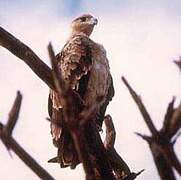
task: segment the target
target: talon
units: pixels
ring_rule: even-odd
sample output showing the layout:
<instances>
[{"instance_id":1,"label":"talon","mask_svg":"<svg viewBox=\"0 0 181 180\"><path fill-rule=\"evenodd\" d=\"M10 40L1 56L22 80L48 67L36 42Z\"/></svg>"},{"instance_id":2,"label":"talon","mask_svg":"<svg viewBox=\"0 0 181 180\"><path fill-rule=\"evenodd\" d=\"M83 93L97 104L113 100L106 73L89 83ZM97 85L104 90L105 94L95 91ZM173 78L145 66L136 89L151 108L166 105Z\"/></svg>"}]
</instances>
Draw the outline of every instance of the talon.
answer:
<instances>
[{"instance_id":1,"label":"talon","mask_svg":"<svg viewBox=\"0 0 181 180\"><path fill-rule=\"evenodd\" d=\"M51 131L53 139L55 139L56 142L60 137L62 132L62 129L58 126L54 124L52 124L51 127Z\"/></svg>"}]
</instances>

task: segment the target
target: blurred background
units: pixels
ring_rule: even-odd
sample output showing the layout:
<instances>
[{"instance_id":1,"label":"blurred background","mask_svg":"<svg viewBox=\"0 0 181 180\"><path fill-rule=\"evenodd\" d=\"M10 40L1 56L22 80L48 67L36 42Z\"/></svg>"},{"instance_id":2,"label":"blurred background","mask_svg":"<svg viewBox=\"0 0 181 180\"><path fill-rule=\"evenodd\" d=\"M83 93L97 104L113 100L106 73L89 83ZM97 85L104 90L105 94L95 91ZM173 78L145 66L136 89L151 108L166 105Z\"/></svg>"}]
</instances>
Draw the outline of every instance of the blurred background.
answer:
<instances>
[{"instance_id":1,"label":"blurred background","mask_svg":"<svg viewBox=\"0 0 181 180\"><path fill-rule=\"evenodd\" d=\"M13 0L0 0L0 25L25 43L30 47L49 65L49 60L47 50L47 45L51 41L57 54L59 52L69 36L71 20L82 13L89 13L98 18L99 22L95 28L91 38L95 41L103 44L107 52L113 77L116 94L108 109L107 113L111 114L114 121L117 134L115 146L117 150L133 171L146 170L136 179L141 180L160 180L147 143L135 135L134 132L138 132L149 135L148 130L136 106L127 90L124 86L121 80L121 76L125 75L129 82L140 95L147 108L151 115L154 122L158 129L162 127L163 118L169 101L175 96L177 97L177 104L180 103L181 91L181 75L173 60L178 58L181 54L181 0L154 0L150 1L138 0L114 0L110 1L98 0L85 1L83 0L45 0L33 1ZM47 101L49 90L45 84L40 80L36 76L25 64L8 51L0 47L0 121L4 123L7 121L8 113L11 107L18 89L23 93L23 101L21 110L19 120L13 134L14 138L46 169L57 179L66 180L76 179L79 180L84 180L84 173L80 164L75 170L65 169L60 169L59 164L48 164L47 161L56 155L56 150L52 144L49 123L44 119L48 116L47 109ZM2 143L0 141L0 169L1 179L6 180L24 179L38 180L39 178L12 152L13 159L11 159ZM175 146L178 157L181 157L181 139L179 139Z\"/></svg>"}]
</instances>

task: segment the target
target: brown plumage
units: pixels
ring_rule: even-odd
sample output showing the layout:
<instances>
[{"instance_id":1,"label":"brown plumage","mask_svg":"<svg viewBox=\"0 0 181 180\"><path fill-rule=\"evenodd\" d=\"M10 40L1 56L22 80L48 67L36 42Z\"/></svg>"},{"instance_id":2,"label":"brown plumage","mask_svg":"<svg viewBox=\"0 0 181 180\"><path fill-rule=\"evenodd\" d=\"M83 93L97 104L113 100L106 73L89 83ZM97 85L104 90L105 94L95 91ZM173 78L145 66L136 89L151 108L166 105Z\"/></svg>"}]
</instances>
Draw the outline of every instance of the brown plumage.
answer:
<instances>
[{"instance_id":1,"label":"brown plumage","mask_svg":"<svg viewBox=\"0 0 181 180\"><path fill-rule=\"evenodd\" d=\"M72 32L70 37L60 53L57 56L58 65L62 73L64 80L69 84L72 89L78 93L82 98L86 109L94 107L94 113L91 118L96 121L97 126L101 128L107 106L109 102L112 98L114 94L114 90L108 62L106 55L106 52L103 46L91 40L89 37L92 32L94 27L97 23L97 19L93 18L93 16L86 14L75 19L72 23ZM61 167L72 166L72 167L76 166L79 162L71 137L64 127L63 118L63 108L59 99L56 92L50 89L49 104L49 113L52 120L51 128L51 132L53 137L54 142L58 147L58 157Z\"/></svg>"}]
</instances>

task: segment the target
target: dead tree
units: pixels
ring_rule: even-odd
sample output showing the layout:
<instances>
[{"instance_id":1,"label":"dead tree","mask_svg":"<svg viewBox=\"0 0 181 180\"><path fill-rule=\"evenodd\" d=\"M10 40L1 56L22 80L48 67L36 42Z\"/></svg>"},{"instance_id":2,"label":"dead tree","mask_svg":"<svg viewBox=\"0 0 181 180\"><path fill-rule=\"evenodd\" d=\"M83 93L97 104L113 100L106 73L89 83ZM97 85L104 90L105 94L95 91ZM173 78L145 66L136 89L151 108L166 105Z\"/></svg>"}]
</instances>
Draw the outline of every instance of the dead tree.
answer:
<instances>
[{"instance_id":1,"label":"dead tree","mask_svg":"<svg viewBox=\"0 0 181 180\"><path fill-rule=\"evenodd\" d=\"M181 165L174 151L174 145L177 139L180 134L177 134L181 126L181 104L176 108L174 108L175 97L169 104L164 118L163 127L159 130L157 130L147 110L142 101L140 96L137 95L137 94L132 88L124 77L121 78L128 89L131 95L138 107L140 111L147 126L151 133L151 136L143 135L139 133L135 133L144 139L149 145L156 166L159 174L162 180L176 180L173 170L174 168L181 176Z\"/></svg>"},{"instance_id":2,"label":"dead tree","mask_svg":"<svg viewBox=\"0 0 181 180\"><path fill-rule=\"evenodd\" d=\"M82 114L77 114L80 110L81 106L81 101L77 94L71 90L63 80L59 71L56 61L54 53L50 44L48 48L51 61L52 65L52 69L49 68L30 48L16 38L1 27L0 28L0 45L8 50L27 64L34 72L34 73L48 85L48 87L54 90L58 93L64 108L65 108L65 124L71 135L77 152L80 160L83 164L84 169L86 174L86 179L110 179L131 180L136 178L142 171L138 173L132 173L127 165L118 154L114 148L115 132L112 121L110 117L106 120L107 134L104 145L102 141L99 133L95 125L94 121L89 120L91 112L90 110L86 111ZM77 117L81 117L78 122Z\"/></svg>"}]
</instances>

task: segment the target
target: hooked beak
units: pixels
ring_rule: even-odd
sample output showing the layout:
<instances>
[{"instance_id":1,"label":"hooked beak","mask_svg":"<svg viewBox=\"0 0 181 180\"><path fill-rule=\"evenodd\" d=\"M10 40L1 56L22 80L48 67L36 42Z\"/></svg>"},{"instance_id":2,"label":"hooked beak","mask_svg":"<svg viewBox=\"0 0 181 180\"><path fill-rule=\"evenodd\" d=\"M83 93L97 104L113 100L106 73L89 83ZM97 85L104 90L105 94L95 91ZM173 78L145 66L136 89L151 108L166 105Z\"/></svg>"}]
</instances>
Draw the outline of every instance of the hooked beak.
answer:
<instances>
[{"instance_id":1,"label":"hooked beak","mask_svg":"<svg viewBox=\"0 0 181 180\"><path fill-rule=\"evenodd\" d=\"M98 20L97 19L92 17L90 20L90 24L95 25L97 25L98 24Z\"/></svg>"}]
</instances>

